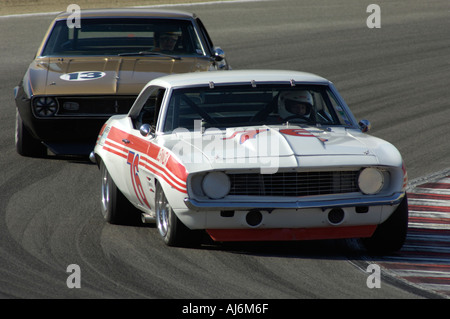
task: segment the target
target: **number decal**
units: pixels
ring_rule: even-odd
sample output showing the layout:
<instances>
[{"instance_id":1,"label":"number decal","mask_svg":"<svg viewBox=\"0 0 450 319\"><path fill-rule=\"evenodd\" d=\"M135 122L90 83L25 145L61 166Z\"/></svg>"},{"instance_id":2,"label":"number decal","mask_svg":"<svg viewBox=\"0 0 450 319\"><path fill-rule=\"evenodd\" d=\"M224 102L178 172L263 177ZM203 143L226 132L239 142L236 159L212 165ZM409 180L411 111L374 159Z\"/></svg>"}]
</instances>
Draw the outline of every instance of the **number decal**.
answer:
<instances>
[{"instance_id":1,"label":"number decal","mask_svg":"<svg viewBox=\"0 0 450 319\"><path fill-rule=\"evenodd\" d=\"M156 159L161 165L166 166L167 163L170 157L170 155L168 151L164 149L161 148L158 154Z\"/></svg>"},{"instance_id":2,"label":"number decal","mask_svg":"<svg viewBox=\"0 0 450 319\"><path fill-rule=\"evenodd\" d=\"M133 153L135 152L129 151L128 155L127 162L130 166L130 172L133 188L138 199L142 205L146 204L145 205L150 208L150 206L145 195L140 179L139 174L139 154L138 154Z\"/></svg>"},{"instance_id":3,"label":"number decal","mask_svg":"<svg viewBox=\"0 0 450 319\"><path fill-rule=\"evenodd\" d=\"M99 79L105 76L107 74L106 73L98 71L85 71L81 72L75 72L61 75L60 77L62 80L71 81L83 81Z\"/></svg>"}]
</instances>

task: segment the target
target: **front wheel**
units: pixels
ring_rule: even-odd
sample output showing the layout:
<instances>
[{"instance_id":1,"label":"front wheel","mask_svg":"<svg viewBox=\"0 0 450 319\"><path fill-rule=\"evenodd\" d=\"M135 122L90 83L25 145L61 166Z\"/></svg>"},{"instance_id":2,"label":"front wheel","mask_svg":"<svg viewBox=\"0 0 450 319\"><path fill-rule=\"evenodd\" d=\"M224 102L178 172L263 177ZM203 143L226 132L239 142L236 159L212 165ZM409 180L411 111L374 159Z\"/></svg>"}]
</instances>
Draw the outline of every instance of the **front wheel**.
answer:
<instances>
[{"instance_id":1,"label":"front wheel","mask_svg":"<svg viewBox=\"0 0 450 319\"><path fill-rule=\"evenodd\" d=\"M25 125L24 125L21 117L17 109L16 110L15 136L15 144L17 153L22 156L31 157L44 158L47 154L47 149L40 141L35 139L29 132Z\"/></svg>"},{"instance_id":2,"label":"front wheel","mask_svg":"<svg viewBox=\"0 0 450 319\"><path fill-rule=\"evenodd\" d=\"M406 239L408 224L408 203L406 193L405 196L400 204L388 219L377 227L372 237L362 239L362 242L370 253L379 254L388 254L400 250Z\"/></svg>"},{"instance_id":3,"label":"front wheel","mask_svg":"<svg viewBox=\"0 0 450 319\"><path fill-rule=\"evenodd\" d=\"M200 235L199 231L193 231L186 227L178 218L174 212L167 199L161 186L157 183L156 190L156 222L159 233L166 245L171 246L189 246L198 244L200 241Z\"/></svg>"}]
</instances>

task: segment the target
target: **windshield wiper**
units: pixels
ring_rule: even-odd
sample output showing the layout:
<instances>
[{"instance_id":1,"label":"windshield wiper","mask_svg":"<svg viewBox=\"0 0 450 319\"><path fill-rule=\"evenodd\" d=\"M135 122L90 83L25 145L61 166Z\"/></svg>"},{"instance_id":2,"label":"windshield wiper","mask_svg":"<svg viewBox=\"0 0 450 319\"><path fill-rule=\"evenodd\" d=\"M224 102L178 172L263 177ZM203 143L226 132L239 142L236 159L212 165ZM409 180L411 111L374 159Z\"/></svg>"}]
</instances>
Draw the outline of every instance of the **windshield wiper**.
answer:
<instances>
[{"instance_id":1,"label":"windshield wiper","mask_svg":"<svg viewBox=\"0 0 450 319\"><path fill-rule=\"evenodd\" d=\"M158 52L148 51L141 51L137 52L131 52L119 53L118 56L143 56L150 55L166 57L177 60L181 60L181 57L179 56L171 55Z\"/></svg>"}]
</instances>

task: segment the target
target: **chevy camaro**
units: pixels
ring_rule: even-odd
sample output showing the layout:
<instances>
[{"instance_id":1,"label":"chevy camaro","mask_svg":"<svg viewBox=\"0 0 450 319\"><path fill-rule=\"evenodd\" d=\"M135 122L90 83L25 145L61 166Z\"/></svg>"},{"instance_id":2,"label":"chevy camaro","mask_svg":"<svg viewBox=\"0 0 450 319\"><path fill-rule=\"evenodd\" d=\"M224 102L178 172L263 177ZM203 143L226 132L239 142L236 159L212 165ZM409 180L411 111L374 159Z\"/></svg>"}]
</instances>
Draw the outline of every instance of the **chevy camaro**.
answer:
<instances>
[{"instance_id":1,"label":"chevy camaro","mask_svg":"<svg viewBox=\"0 0 450 319\"><path fill-rule=\"evenodd\" d=\"M62 13L53 20L33 60L20 83L14 90L17 109L16 116L16 149L20 155L41 157L46 156L48 148L54 154L89 154L93 147L99 130L104 122L113 114L126 114L143 87L152 79L166 74L229 69L222 49L214 46L202 22L195 14L176 11L141 9L82 10L78 20L75 24L72 13Z\"/></svg>"},{"instance_id":2,"label":"chevy camaro","mask_svg":"<svg viewBox=\"0 0 450 319\"><path fill-rule=\"evenodd\" d=\"M101 172L101 199L103 215L110 223L125 223L139 212L143 222L156 222L160 234L167 245L184 245L198 241L198 235L205 232L215 241L275 241L359 238L371 252L388 253L402 248L407 231L408 209L406 193L407 175L401 155L395 147L386 141L368 135L369 121L357 122L348 107L331 82L313 74L291 71L261 70L226 71L164 76L149 82L138 97L128 114L112 116L101 129L91 159L98 164Z\"/></svg>"}]
</instances>

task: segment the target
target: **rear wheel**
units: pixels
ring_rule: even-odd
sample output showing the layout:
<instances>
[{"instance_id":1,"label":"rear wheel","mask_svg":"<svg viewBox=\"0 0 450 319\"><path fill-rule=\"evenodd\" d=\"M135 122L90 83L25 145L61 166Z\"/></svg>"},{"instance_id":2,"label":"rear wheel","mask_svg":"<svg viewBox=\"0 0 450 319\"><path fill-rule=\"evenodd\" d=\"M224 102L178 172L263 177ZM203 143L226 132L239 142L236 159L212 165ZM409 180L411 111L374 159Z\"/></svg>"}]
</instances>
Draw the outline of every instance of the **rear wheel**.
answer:
<instances>
[{"instance_id":1,"label":"rear wheel","mask_svg":"<svg viewBox=\"0 0 450 319\"><path fill-rule=\"evenodd\" d=\"M406 194L402 201L396 209L388 219L377 227L372 237L362 239L362 242L369 252L376 254L388 254L400 250L406 239L408 224L408 203Z\"/></svg>"},{"instance_id":2,"label":"rear wheel","mask_svg":"<svg viewBox=\"0 0 450 319\"><path fill-rule=\"evenodd\" d=\"M106 222L113 224L136 224L139 220L137 210L120 191L112 179L104 163L100 162L101 182L101 211Z\"/></svg>"},{"instance_id":3,"label":"rear wheel","mask_svg":"<svg viewBox=\"0 0 450 319\"><path fill-rule=\"evenodd\" d=\"M201 232L196 230L194 231L186 227L178 218L174 212L167 199L161 186L157 183L156 190L156 221L158 230L165 244L169 246L188 246L200 244Z\"/></svg>"}]
</instances>

